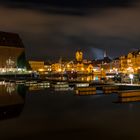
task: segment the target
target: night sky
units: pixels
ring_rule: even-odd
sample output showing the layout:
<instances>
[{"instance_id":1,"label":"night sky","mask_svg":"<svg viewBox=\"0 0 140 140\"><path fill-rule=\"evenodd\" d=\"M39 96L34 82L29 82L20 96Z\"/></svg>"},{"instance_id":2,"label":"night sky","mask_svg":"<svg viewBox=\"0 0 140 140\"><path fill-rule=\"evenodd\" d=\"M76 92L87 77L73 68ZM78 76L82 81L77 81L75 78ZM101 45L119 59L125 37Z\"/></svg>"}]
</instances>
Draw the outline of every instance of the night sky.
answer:
<instances>
[{"instance_id":1,"label":"night sky","mask_svg":"<svg viewBox=\"0 0 140 140\"><path fill-rule=\"evenodd\" d=\"M75 52L77 49L81 49L84 53L84 58L88 58L92 59L97 58L102 58L104 50L106 50L108 55L113 58L127 53L136 49L140 49L140 5L139 1L132 0L10 0L4 0L0 2L0 30L3 31L14 32L19 33L26 48L27 59L47 60L63 58L74 58Z\"/></svg>"}]
</instances>

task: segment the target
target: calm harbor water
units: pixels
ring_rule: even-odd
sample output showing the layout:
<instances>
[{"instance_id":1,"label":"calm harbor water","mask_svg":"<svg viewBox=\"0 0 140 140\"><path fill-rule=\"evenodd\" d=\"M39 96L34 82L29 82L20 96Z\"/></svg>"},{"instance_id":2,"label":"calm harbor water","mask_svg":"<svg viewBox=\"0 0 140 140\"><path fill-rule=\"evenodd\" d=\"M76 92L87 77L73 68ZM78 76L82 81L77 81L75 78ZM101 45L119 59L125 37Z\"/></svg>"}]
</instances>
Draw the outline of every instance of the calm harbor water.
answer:
<instances>
[{"instance_id":1,"label":"calm harbor water","mask_svg":"<svg viewBox=\"0 0 140 140\"><path fill-rule=\"evenodd\" d=\"M140 126L140 102L136 102L120 103L120 101L117 94L112 94L106 95L101 92L103 91L98 91L96 95L84 96L80 96L76 95L74 90L70 89L64 91L58 90L54 90L54 87L50 88L49 86L37 88L33 87L26 87L22 85L17 86L13 84L6 85L0 85L0 138L3 140L14 140L41 139L91 139L96 139L94 140L102 139L106 139L115 140L119 139L126 140L139 140L140 138L139 130Z\"/></svg>"}]
</instances>

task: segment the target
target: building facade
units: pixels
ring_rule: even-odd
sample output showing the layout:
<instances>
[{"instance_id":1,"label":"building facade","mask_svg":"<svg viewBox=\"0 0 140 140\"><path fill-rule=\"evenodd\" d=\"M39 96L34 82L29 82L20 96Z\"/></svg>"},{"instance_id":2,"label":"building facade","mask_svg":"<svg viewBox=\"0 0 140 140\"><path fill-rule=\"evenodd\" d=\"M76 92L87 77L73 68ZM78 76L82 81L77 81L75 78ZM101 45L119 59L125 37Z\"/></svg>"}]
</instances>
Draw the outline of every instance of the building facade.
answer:
<instances>
[{"instance_id":1,"label":"building facade","mask_svg":"<svg viewBox=\"0 0 140 140\"><path fill-rule=\"evenodd\" d=\"M136 51L128 53L126 56L121 56L120 59L120 68L123 73L133 73L137 74L140 73L140 50L138 50Z\"/></svg>"},{"instance_id":2,"label":"building facade","mask_svg":"<svg viewBox=\"0 0 140 140\"><path fill-rule=\"evenodd\" d=\"M45 64L44 66L44 61L36 61L30 60L29 63L30 66L32 71L42 72L46 70L44 68Z\"/></svg>"},{"instance_id":3,"label":"building facade","mask_svg":"<svg viewBox=\"0 0 140 140\"><path fill-rule=\"evenodd\" d=\"M18 34L14 33L2 32L0 30L0 72L11 71L13 71L17 69L18 68L25 68L26 66L25 49L21 39Z\"/></svg>"}]
</instances>

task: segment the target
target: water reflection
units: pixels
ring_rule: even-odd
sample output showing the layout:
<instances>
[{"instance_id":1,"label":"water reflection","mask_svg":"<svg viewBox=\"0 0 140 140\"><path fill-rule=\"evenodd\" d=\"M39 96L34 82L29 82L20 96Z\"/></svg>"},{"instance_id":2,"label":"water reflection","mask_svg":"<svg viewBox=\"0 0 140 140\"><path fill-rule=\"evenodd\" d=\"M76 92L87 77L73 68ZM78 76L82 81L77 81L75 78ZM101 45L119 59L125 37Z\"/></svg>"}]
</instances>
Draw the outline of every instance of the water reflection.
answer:
<instances>
[{"instance_id":1,"label":"water reflection","mask_svg":"<svg viewBox=\"0 0 140 140\"><path fill-rule=\"evenodd\" d=\"M29 91L42 90L47 89L45 88L50 88L50 83L48 82L44 82L46 83L38 83L30 84L26 84L26 86L27 86Z\"/></svg>"},{"instance_id":2,"label":"water reflection","mask_svg":"<svg viewBox=\"0 0 140 140\"><path fill-rule=\"evenodd\" d=\"M81 76L77 76L76 78L69 78L69 81L73 80L72 81L74 80L77 81L85 81L86 82L97 81L101 80L101 79L100 75L88 75L90 76L84 75L79 75Z\"/></svg>"},{"instance_id":3,"label":"water reflection","mask_svg":"<svg viewBox=\"0 0 140 140\"><path fill-rule=\"evenodd\" d=\"M78 83L74 86L79 87L89 87L89 83Z\"/></svg>"},{"instance_id":4,"label":"water reflection","mask_svg":"<svg viewBox=\"0 0 140 140\"><path fill-rule=\"evenodd\" d=\"M50 94L53 89L55 91L64 91L64 93L69 93L69 92L69 91L73 90L73 92L70 92L77 95L99 95L97 87L93 87L96 85L89 85L89 83L85 82L82 83L78 82L73 83L63 82L57 82L49 84L51 83L49 82L39 82L32 81L28 82L24 83L26 84L22 84L10 83L0 82L0 120L5 119L11 118L19 116L23 109L25 101L26 90L30 91L34 90L32 91L43 90L47 88L49 88L52 90L47 90ZM117 93L115 97L117 101L116 103L125 103L137 101L140 101L140 96L135 97L137 96L135 95L140 95L140 93L139 93L136 92L134 97L134 93L133 93L131 98L129 93L129 97L125 97L125 98L120 97L120 94ZM102 93L111 93L118 92L118 86L105 86L102 89L102 91L100 90ZM106 95L101 94L103 95L99 94L103 97ZM111 97L113 95L107 95L107 96ZM75 88L75 92L74 90Z\"/></svg>"},{"instance_id":5,"label":"water reflection","mask_svg":"<svg viewBox=\"0 0 140 140\"><path fill-rule=\"evenodd\" d=\"M89 90L94 86L90 87L77 87L80 91L84 90L76 96L74 97L75 91L54 92L51 91L56 89L52 86L58 84L60 88L64 84L66 88L67 83L56 83L51 82L51 88L49 89L38 91L34 91L35 94L29 94L33 92L29 91L26 97L26 105L23 112L22 112L25 100L26 87L21 86L17 86L9 83L5 85L0 86L0 118L3 119L12 118L21 115L20 117L6 121L1 122L0 127L1 135L1 139L44 139L59 139L57 138L66 139L74 139L72 138L80 139L78 138L87 139L124 139L135 139L135 136L138 136L138 140L140 138L139 133L139 123L140 111L139 113L140 103L116 104L111 102L118 100L118 94L99 94L97 87L96 92L92 89L93 91L91 95ZM8 93L6 87L13 89L14 88L16 90L10 90L13 92ZM81 95L87 95L87 94L91 96L78 96ZM64 94L58 94L62 92ZM134 98L137 100L140 98ZM102 89L99 91L102 92Z\"/></svg>"},{"instance_id":6,"label":"water reflection","mask_svg":"<svg viewBox=\"0 0 140 140\"><path fill-rule=\"evenodd\" d=\"M52 80L65 81L83 81L87 82L96 81L100 81L101 80L101 76L99 75L87 75L89 76L85 75L79 75L75 77L73 77L61 76L47 77L45 78L48 80Z\"/></svg>"},{"instance_id":7,"label":"water reflection","mask_svg":"<svg viewBox=\"0 0 140 140\"><path fill-rule=\"evenodd\" d=\"M69 86L69 83L67 82L57 82L51 86L54 88L54 91L65 91L74 90L74 88Z\"/></svg>"},{"instance_id":8,"label":"water reflection","mask_svg":"<svg viewBox=\"0 0 140 140\"><path fill-rule=\"evenodd\" d=\"M18 85L18 86L13 83L0 83L0 120L11 118L19 116L23 109L25 101L26 89L24 86L20 85Z\"/></svg>"}]
</instances>

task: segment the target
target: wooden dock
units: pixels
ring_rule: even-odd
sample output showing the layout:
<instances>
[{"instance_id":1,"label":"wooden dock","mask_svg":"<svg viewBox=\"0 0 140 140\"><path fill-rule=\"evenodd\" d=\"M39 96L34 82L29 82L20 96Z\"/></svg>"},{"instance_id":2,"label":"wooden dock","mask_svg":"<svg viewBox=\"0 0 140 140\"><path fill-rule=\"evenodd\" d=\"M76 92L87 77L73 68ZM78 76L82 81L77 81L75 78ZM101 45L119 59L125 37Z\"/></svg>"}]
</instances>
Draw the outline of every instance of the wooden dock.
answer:
<instances>
[{"instance_id":1,"label":"wooden dock","mask_svg":"<svg viewBox=\"0 0 140 140\"><path fill-rule=\"evenodd\" d=\"M135 97L140 96L140 90L125 90L123 91L119 91L119 92L118 96L122 98L127 97Z\"/></svg>"},{"instance_id":2,"label":"wooden dock","mask_svg":"<svg viewBox=\"0 0 140 140\"><path fill-rule=\"evenodd\" d=\"M79 95L95 95L96 93L96 87L84 87L80 88L77 88L76 90L76 94Z\"/></svg>"},{"instance_id":3,"label":"wooden dock","mask_svg":"<svg viewBox=\"0 0 140 140\"><path fill-rule=\"evenodd\" d=\"M119 86L107 85L109 86L104 86L102 87L103 93L107 94L114 93L118 92L119 88Z\"/></svg>"}]
</instances>

